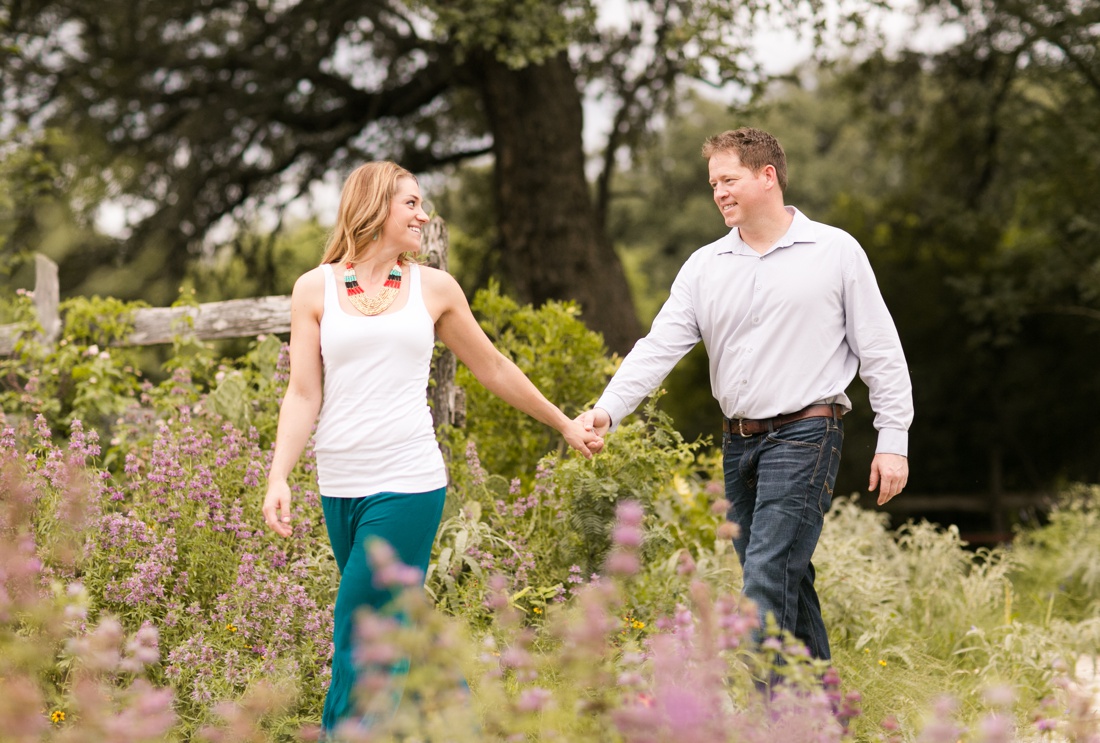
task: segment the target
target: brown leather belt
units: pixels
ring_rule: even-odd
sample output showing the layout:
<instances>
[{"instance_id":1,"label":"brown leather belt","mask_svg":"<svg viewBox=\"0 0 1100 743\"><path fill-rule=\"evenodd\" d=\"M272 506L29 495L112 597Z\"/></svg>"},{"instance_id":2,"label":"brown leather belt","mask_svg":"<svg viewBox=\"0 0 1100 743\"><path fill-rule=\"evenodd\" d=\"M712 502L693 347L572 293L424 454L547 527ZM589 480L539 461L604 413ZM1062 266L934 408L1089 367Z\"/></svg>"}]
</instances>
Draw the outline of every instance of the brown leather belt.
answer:
<instances>
[{"instance_id":1,"label":"brown leather belt","mask_svg":"<svg viewBox=\"0 0 1100 743\"><path fill-rule=\"evenodd\" d=\"M769 419L723 419L723 430L728 433L748 437L772 431L786 424L804 419L818 417L834 417L838 419L842 417L844 409L836 404L814 404L796 412L777 416Z\"/></svg>"}]
</instances>

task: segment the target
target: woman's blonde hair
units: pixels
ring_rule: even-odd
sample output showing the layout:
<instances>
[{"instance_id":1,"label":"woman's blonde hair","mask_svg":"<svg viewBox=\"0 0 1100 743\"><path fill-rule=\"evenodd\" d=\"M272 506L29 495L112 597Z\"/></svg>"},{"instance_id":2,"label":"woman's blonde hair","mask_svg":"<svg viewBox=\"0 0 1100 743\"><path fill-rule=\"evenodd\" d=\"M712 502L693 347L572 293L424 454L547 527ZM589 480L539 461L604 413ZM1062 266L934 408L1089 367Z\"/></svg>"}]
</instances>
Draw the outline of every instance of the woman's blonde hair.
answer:
<instances>
[{"instance_id":1,"label":"woman's blonde hair","mask_svg":"<svg viewBox=\"0 0 1100 743\"><path fill-rule=\"evenodd\" d=\"M389 215L391 203L396 193L398 182L401 178L417 179L411 172L391 161L375 161L359 166L347 177L342 190L336 223L326 245L322 263L358 262L362 258L370 243L378 237Z\"/></svg>"}]
</instances>

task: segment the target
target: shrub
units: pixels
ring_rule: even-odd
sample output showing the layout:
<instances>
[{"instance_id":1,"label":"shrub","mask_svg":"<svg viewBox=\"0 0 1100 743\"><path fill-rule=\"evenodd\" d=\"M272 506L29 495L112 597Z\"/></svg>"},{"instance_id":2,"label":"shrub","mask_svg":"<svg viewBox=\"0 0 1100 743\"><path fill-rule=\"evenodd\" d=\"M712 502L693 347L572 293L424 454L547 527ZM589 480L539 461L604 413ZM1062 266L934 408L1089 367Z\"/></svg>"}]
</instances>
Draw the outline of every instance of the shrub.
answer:
<instances>
[{"instance_id":1,"label":"shrub","mask_svg":"<svg viewBox=\"0 0 1100 743\"><path fill-rule=\"evenodd\" d=\"M569 415L577 415L594 402L616 365L607 358L601 335L587 329L581 321L579 309L574 303L551 301L537 309L529 305L521 306L501 293L493 282L489 289L478 292L471 305L482 328L500 351L514 361L544 395ZM564 453L565 447L557 433L510 406L484 389L464 366L459 366L456 382L467 392L468 417L465 438L475 441L485 465L493 473L513 473L529 484L541 458L549 451ZM451 447L461 457L462 447Z\"/></svg>"}]
</instances>

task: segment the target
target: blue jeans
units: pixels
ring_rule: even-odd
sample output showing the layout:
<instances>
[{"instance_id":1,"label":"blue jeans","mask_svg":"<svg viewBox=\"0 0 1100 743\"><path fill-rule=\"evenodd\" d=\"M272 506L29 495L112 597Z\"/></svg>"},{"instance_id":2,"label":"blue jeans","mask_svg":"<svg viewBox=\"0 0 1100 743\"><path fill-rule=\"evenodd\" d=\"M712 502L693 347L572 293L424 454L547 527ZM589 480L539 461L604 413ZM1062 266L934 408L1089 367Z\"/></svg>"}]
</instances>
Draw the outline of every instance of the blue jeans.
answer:
<instances>
[{"instance_id":1,"label":"blue jeans","mask_svg":"<svg viewBox=\"0 0 1100 743\"><path fill-rule=\"evenodd\" d=\"M724 470L726 498L730 504L726 518L740 526L740 534L732 540L744 573L743 594L757 603L763 628L767 615L771 613L781 630L787 630L804 643L815 658L830 659L830 648L817 594L814 588L815 570L811 560L821 532L825 512L829 509L840 459L843 439L843 422L832 418L810 418L784 425L774 431L745 438L735 433L723 435Z\"/></svg>"}]
</instances>

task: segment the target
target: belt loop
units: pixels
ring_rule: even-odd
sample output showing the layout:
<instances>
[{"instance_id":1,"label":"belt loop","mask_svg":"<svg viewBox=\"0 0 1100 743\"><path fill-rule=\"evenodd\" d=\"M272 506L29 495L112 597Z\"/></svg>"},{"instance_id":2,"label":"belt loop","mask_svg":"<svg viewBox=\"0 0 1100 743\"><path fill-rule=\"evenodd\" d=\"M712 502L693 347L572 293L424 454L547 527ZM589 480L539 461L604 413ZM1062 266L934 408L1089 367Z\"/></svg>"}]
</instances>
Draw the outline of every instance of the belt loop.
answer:
<instances>
[{"instance_id":1,"label":"belt loop","mask_svg":"<svg viewBox=\"0 0 1100 743\"><path fill-rule=\"evenodd\" d=\"M834 424L836 424L838 420L837 415L837 403L831 403L830 407Z\"/></svg>"},{"instance_id":2,"label":"belt loop","mask_svg":"<svg viewBox=\"0 0 1100 743\"><path fill-rule=\"evenodd\" d=\"M774 419L771 418L767 420L767 426L769 434L773 434L775 430L774 423Z\"/></svg>"}]
</instances>

